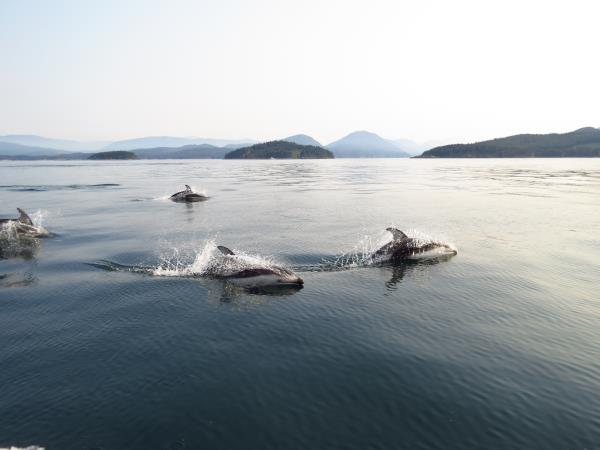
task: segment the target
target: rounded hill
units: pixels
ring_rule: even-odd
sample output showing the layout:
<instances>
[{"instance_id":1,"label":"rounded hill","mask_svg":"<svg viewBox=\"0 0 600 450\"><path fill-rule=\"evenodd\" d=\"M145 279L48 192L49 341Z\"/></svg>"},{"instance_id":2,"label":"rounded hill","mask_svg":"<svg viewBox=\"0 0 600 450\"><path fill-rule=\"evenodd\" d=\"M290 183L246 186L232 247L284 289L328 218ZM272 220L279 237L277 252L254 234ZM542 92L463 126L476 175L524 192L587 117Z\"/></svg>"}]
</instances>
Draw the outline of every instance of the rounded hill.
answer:
<instances>
[{"instance_id":1,"label":"rounded hill","mask_svg":"<svg viewBox=\"0 0 600 450\"><path fill-rule=\"evenodd\" d=\"M286 141L270 141L235 150L226 154L224 159L330 159L335 157L332 152L321 147L309 145L302 145Z\"/></svg>"}]
</instances>

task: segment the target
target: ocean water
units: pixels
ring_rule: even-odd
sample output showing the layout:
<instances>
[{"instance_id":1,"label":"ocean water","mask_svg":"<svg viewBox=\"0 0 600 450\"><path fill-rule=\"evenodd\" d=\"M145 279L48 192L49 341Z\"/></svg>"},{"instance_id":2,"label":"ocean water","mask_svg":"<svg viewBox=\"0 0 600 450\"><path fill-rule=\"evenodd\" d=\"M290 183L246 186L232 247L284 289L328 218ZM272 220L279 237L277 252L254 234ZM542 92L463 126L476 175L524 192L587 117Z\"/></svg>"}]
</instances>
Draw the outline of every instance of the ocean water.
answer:
<instances>
[{"instance_id":1,"label":"ocean water","mask_svg":"<svg viewBox=\"0 0 600 450\"><path fill-rule=\"evenodd\" d=\"M23 252L15 251L0 262L0 447L35 445L55 449L600 449L600 159L516 160L399 160L243 161L0 162L0 216L16 217L15 207L25 208L54 235ZM216 244L294 269L306 281L303 289L269 292L241 290L221 281L190 276ZM396 226L411 235L450 243L459 250L454 258L378 268L359 264L363 256L389 239L387 226ZM205 202L186 204L169 202L168 195L183 188L187 183L211 197Z\"/></svg>"}]
</instances>

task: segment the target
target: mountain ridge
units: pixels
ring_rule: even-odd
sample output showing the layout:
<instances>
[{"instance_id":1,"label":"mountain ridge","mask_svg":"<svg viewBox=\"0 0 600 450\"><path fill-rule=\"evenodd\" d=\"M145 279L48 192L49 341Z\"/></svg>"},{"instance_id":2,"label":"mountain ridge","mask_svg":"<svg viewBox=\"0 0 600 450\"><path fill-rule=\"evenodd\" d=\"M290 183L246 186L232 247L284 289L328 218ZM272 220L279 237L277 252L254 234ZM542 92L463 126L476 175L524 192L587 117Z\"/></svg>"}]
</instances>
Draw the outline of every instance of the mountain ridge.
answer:
<instances>
[{"instance_id":1,"label":"mountain ridge","mask_svg":"<svg viewBox=\"0 0 600 450\"><path fill-rule=\"evenodd\" d=\"M52 156L56 155L70 153L65 151L61 150L43 147L24 145L15 143L0 141L0 155L5 156Z\"/></svg>"},{"instance_id":2,"label":"mountain ridge","mask_svg":"<svg viewBox=\"0 0 600 450\"><path fill-rule=\"evenodd\" d=\"M0 156L5 158L16 157L41 157L54 157L58 155L64 155L64 159L77 159L79 153L92 153L100 151L115 151L120 150L137 152L140 158L147 159L152 152L159 158L166 158L168 154L176 157L191 158L193 154L198 154L201 158L208 157L213 158L218 157L218 153L209 154L208 149L192 148L182 149L186 146L211 145L216 148L222 148L226 150L234 150L259 143L257 140L245 139L238 140L171 136L148 136L112 142L104 141L92 141L88 142L48 138L36 135L4 135L6 139L16 142L3 142L0 135L0 145L4 152L0 152ZM418 144L408 140L398 140L398 144L391 140L384 139L373 133L365 131L356 131L326 146L324 146L311 136L304 134L298 134L286 137L282 141L291 142L301 145L311 145L324 148L331 147L334 154L339 157L407 157L410 153L414 154ZM27 145L21 144L15 141L34 143L38 142L42 145ZM71 157L65 156L70 152L75 152ZM142 150L148 150L145 154ZM176 154L181 150L182 154Z\"/></svg>"},{"instance_id":3,"label":"mountain ridge","mask_svg":"<svg viewBox=\"0 0 600 450\"><path fill-rule=\"evenodd\" d=\"M31 134L11 134L0 136L0 142L12 143L20 145L66 151L88 151L92 152L100 149L111 142L107 141L80 141L64 139L47 138L47 137Z\"/></svg>"},{"instance_id":4,"label":"mountain ridge","mask_svg":"<svg viewBox=\"0 0 600 450\"><path fill-rule=\"evenodd\" d=\"M143 137L117 141L111 143L102 149L105 150L136 150L148 148L169 147L173 148L188 145L198 145L207 144L219 147L223 147L232 144L250 145L257 142L249 139L240 139L236 140L232 139L201 138L191 137L161 136L146 136Z\"/></svg>"}]
</instances>

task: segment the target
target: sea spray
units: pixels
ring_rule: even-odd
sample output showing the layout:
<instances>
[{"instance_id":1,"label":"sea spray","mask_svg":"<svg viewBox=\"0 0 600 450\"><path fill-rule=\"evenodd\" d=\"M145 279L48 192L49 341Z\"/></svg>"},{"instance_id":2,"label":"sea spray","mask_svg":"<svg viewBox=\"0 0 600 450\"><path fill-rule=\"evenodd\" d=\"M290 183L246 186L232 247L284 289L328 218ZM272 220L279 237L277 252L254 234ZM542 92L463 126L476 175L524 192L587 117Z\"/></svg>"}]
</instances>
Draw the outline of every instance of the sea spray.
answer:
<instances>
[{"instance_id":1,"label":"sea spray","mask_svg":"<svg viewBox=\"0 0 600 450\"><path fill-rule=\"evenodd\" d=\"M373 256L376 251L392 241L391 233L385 231L375 235L364 235L354 247L347 251L339 255L330 261L323 261L323 270L335 270L381 264L383 260ZM414 229L407 229L404 233L412 239L408 245L417 248L429 244L447 245L456 250L455 245L422 232Z\"/></svg>"},{"instance_id":2,"label":"sea spray","mask_svg":"<svg viewBox=\"0 0 600 450\"><path fill-rule=\"evenodd\" d=\"M209 239L199 250L190 250L190 246L182 251L179 247L172 247L168 250L163 252L160 257L161 261L159 265L152 270L152 274L158 276L183 277L205 276L209 277L213 276L226 277L247 269L269 269L277 265L271 258L238 251L232 256L224 257L213 239Z\"/></svg>"}]
</instances>

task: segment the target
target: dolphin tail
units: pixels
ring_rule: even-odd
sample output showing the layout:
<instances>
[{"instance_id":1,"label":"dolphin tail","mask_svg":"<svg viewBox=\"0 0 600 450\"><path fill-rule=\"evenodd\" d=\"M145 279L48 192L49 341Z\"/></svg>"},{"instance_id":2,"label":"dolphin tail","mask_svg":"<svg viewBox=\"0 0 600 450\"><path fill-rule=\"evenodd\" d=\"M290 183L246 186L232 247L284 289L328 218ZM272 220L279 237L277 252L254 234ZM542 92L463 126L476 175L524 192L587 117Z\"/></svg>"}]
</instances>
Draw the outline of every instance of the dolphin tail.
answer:
<instances>
[{"instance_id":1,"label":"dolphin tail","mask_svg":"<svg viewBox=\"0 0 600 450\"><path fill-rule=\"evenodd\" d=\"M390 227L385 230L388 231L393 235L393 239L396 240L407 240L408 238L408 236L403 232L395 228L392 228Z\"/></svg>"},{"instance_id":2,"label":"dolphin tail","mask_svg":"<svg viewBox=\"0 0 600 450\"><path fill-rule=\"evenodd\" d=\"M18 219L19 222L30 226L33 226L33 223L31 219L27 213L23 210L21 208L17 208L17 210L20 214L20 215Z\"/></svg>"},{"instance_id":3,"label":"dolphin tail","mask_svg":"<svg viewBox=\"0 0 600 450\"><path fill-rule=\"evenodd\" d=\"M217 246L218 250L224 255L234 255L234 252L232 251L228 248L224 246Z\"/></svg>"}]
</instances>

